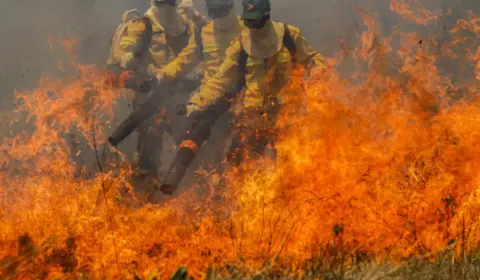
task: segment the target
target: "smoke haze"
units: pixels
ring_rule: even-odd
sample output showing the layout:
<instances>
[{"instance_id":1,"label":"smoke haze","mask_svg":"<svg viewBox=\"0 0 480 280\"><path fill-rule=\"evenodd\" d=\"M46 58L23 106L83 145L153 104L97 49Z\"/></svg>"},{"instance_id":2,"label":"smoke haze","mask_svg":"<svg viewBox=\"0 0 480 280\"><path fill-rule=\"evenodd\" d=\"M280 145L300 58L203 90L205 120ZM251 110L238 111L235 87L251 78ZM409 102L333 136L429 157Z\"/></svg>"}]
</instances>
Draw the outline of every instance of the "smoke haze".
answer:
<instances>
[{"instance_id":1,"label":"smoke haze","mask_svg":"<svg viewBox=\"0 0 480 280\"><path fill-rule=\"evenodd\" d=\"M1 41L0 48L0 108L10 108L14 88L19 90L35 86L41 72L57 70L58 60L65 57L60 50L50 50L48 46L48 38L80 38L79 58L84 62L101 64L105 61L108 49L108 42L124 11L135 7L144 10L148 8L149 0L128 0L118 1L96 0L46 0L40 1L26 0L22 1L6 0L0 2L0 35ZM385 27L392 26L398 22L398 18L389 12L388 1L380 0L276 0L272 2L274 18L300 27L312 44L320 51L326 55L333 53L338 47L339 39L351 38L357 32L360 24L354 10L359 7L372 12L377 12ZM452 8L452 16L444 19L446 24L451 25L454 17L463 17L466 10L479 10L480 2L475 0L420 0L429 8L447 10ZM206 11L202 0L194 0L194 4L202 12Z\"/></svg>"},{"instance_id":2,"label":"smoke haze","mask_svg":"<svg viewBox=\"0 0 480 280\"><path fill-rule=\"evenodd\" d=\"M110 37L117 26L124 11L131 8L148 9L149 0L125 0L121 1L99 0L44 0L40 1L28 0L0 0L0 42L0 108L2 112L13 107L14 90L23 90L35 87L42 73L55 72L58 68L58 61L68 57L60 47L49 48L49 38L60 39L72 39L79 38L78 52L80 63L97 64L101 67L107 58ZM356 10L360 8L368 12L376 12L385 32L389 32L391 28L399 22L398 16L389 11L389 0L272 0L274 19L298 26L314 47L326 56L331 55L339 49L339 40L352 45L358 38L354 36L361 31L362 24ZM440 18L438 30L431 32L441 32L454 24L456 18L464 17L466 10L480 11L480 0L420 0L428 8L446 11L452 9L451 15ZM194 0L194 4L200 12L205 12L204 0ZM123 106L119 118L128 114L130 110ZM240 11L240 1L236 1L238 13ZM5 128L0 125L0 132L5 133Z\"/></svg>"}]
</instances>

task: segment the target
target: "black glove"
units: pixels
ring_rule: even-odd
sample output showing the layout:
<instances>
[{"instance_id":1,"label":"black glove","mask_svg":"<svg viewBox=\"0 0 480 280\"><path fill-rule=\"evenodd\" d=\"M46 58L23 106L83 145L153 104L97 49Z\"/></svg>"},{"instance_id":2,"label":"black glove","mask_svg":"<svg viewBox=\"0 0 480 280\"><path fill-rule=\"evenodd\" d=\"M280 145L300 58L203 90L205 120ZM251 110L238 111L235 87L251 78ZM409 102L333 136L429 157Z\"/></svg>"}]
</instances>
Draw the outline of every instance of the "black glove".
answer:
<instances>
[{"instance_id":1,"label":"black glove","mask_svg":"<svg viewBox=\"0 0 480 280\"><path fill-rule=\"evenodd\" d=\"M156 79L153 77L146 76L131 72L131 73L127 74L124 80L124 87L138 92L144 93L148 93L156 83Z\"/></svg>"},{"instance_id":2,"label":"black glove","mask_svg":"<svg viewBox=\"0 0 480 280\"><path fill-rule=\"evenodd\" d=\"M105 76L105 83L118 87L123 87L139 92L144 93L148 93L151 89L157 82L155 77L149 76L144 74L140 74L134 71L130 71L116 64L110 64L106 66L104 78Z\"/></svg>"}]
</instances>

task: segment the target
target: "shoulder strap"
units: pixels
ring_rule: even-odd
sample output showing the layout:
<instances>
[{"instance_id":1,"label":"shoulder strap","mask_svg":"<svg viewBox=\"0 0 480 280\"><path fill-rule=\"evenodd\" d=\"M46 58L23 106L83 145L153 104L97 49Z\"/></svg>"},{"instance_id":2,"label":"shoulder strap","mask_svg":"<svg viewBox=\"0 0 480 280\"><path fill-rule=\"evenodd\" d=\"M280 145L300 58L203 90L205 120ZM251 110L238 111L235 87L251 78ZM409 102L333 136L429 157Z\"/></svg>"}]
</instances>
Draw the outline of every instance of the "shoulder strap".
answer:
<instances>
[{"instance_id":1,"label":"shoulder strap","mask_svg":"<svg viewBox=\"0 0 480 280\"><path fill-rule=\"evenodd\" d=\"M204 60L203 46L202 37L202 29L206 24L202 19L201 21L202 17L198 12L192 5L191 1L183 1L179 6L179 8L180 12L184 14L189 20L193 22L195 27L194 29L195 35L195 39L197 48L196 50L197 56L200 60Z\"/></svg>"},{"instance_id":2,"label":"shoulder strap","mask_svg":"<svg viewBox=\"0 0 480 280\"><path fill-rule=\"evenodd\" d=\"M146 29L144 33L142 35L138 50L136 50L134 54L137 58L141 59L146 52L148 52L150 46L152 41L153 30L152 23L149 17L144 16L140 18L144 23L146 28Z\"/></svg>"},{"instance_id":3,"label":"shoulder strap","mask_svg":"<svg viewBox=\"0 0 480 280\"><path fill-rule=\"evenodd\" d=\"M292 57L292 62L295 63L296 63L296 47L290 34L290 32L287 24L284 24L284 28L285 30L283 38L283 45L289 50L290 54Z\"/></svg>"},{"instance_id":4,"label":"shoulder strap","mask_svg":"<svg viewBox=\"0 0 480 280\"><path fill-rule=\"evenodd\" d=\"M199 59L203 61L204 59L204 54L203 50L204 50L203 46L202 33L202 28L199 28L198 25L195 29L195 37L197 49L197 55Z\"/></svg>"},{"instance_id":5,"label":"shoulder strap","mask_svg":"<svg viewBox=\"0 0 480 280\"><path fill-rule=\"evenodd\" d=\"M244 49L242 44L241 49L241 50L238 61L239 73L239 77L238 86L239 90L242 90L246 85L246 81L247 69L246 65L247 63L248 55Z\"/></svg>"},{"instance_id":6,"label":"shoulder strap","mask_svg":"<svg viewBox=\"0 0 480 280\"><path fill-rule=\"evenodd\" d=\"M240 77L239 78L239 87L244 87L246 83L246 79L247 71L246 67L248 56L242 45L241 50L241 51L238 62L239 66ZM285 28L285 32L283 38L283 45L287 48L290 53L292 57L292 62L296 64L296 47L290 34L287 24L284 24Z\"/></svg>"}]
</instances>

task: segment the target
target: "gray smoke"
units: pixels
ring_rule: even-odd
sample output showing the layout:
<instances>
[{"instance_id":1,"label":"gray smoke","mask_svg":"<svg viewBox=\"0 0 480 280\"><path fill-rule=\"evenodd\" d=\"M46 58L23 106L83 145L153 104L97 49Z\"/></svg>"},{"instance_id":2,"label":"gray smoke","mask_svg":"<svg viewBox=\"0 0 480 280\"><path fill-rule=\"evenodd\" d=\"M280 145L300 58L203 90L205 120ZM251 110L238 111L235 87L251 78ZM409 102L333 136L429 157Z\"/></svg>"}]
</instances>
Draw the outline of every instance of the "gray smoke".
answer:
<instances>
[{"instance_id":1,"label":"gray smoke","mask_svg":"<svg viewBox=\"0 0 480 280\"><path fill-rule=\"evenodd\" d=\"M48 37L65 39L77 37L81 39L78 50L80 62L85 63L103 65L107 57L109 40L119 22L124 11L131 8L148 9L149 0L124 0L120 1L104 0L2 0L0 4L0 82L0 110L4 111L12 107L13 89L22 90L35 87L41 73L57 70L58 61L68 56L59 48L49 49ZM362 31L362 23L356 11L359 7L368 12L376 12L384 31L388 32L401 21L399 17L389 11L388 0L271 0L274 19L298 26L313 46L326 56L331 55L339 49L339 41L354 44L356 39L355 35ZM464 17L467 10L480 11L480 0L419 0L429 8L447 10L452 8L452 14L441 18L438 23L440 32L452 26L456 19ZM204 0L193 0L200 13L205 11ZM239 11L240 1L236 1L238 13ZM4 129L0 124L0 131L5 135Z\"/></svg>"},{"instance_id":2,"label":"gray smoke","mask_svg":"<svg viewBox=\"0 0 480 280\"><path fill-rule=\"evenodd\" d=\"M12 0L0 1L0 16L1 20L0 29L0 109L10 108L14 89L20 90L35 87L41 73L57 69L59 59L64 59L66 54L60 49L50 49L48 42L49 36L56 39L71 39L77 37L81 39L79 53L81 61L88 63L102 63L105 59L109 37L118 23L123 11L136 6L146 9L146 0L103 1L93 0L45 0L41 1L27 0L20 1Z\"/></svg>"},{"instance_id":3,"label":"gray smoke","mask_svg":"<svg viewBox=\"0 0 480 280\"><path fill-rule=\"evenodd\" d=\"M0 100L0 108L7 108L11 105L13 89L21 89L34 87L41 73L56 69L60 58L64 57L59 50L53 51L49 49L47 40L49 35L55 38L72 38L77 36L81 37L80 57L83 62L103 64L108 48L108 41L118 22L123 11L134 7L144 10L148 8L149 0L128 0L118 1L96 0L44 0L40 1L26 0L0 0L0 42ZM384 26L392 26L398 22L398 18L389 12L387 0L276 0L272 2L274 18L299 26L312 44L324 54L329 55L338 48L338 41L343 38L351 38L361 25L355 11L358 6L368 11L377 12ZM451 25L456 17L462 17L466 10L480 11L480 1L474 0L421 0L425 5L431 8L454 10L452 16L445 18L445 24ZM203 13L205 9L204 0L194 0L196 7Z\"/></svg>"}]
</instances>

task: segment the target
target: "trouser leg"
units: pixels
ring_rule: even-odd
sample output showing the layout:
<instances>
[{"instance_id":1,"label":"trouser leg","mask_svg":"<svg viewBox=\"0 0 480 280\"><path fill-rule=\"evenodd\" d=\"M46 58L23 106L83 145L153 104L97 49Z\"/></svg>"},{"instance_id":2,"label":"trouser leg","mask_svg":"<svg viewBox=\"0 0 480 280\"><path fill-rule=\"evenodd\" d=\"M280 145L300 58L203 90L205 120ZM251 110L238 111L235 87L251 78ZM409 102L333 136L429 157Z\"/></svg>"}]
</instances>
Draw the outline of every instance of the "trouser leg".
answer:
<instances>
[{"instance_id":1,"label":"trouser leg","mask_svg":"<svg viewBox=\"0 0 480 280\"><path fill-rule=\"evenodd\" d=\"M136 149L137 155L137 164L140 173L148 174L156 177L161 163L161 158L163 150L163 136L165 129L164 111L163 111L146 121L137 129L137 145ZM140 105L147 100L148 95L142 94L137 94L134 99L133 106L134 110L137 110Z\"/></svg>"},{"instance_id":2,"label":"trouser leg","mask_svg":"<svg viewBox=\"0 0 480 280\"><path fill-rule=\"evenodd\" d=\"M145 172L150 174L156 176L160 167L161 162L161 158L163 150L163 130L161 127L152 125L150 125L143 128L138 131L137 151L138 155L138 166L141 172Z\"/></svg>"},{"instance_id":3,"label":"trouser leg","mask_svg":"<svg viewBox=\"0 0 480 280\"><path fill-rule=\"evenodd\" d=\"M262 116L254 114L248 114L240 117L235 125L233 140L227 153L227 162L236 166L238 166L246 160L251 158L253 159L261 157L263 155L268 144L272 139L272 133L271 126L268 120L264 120Z\"/></svg>"}]
</instances>

